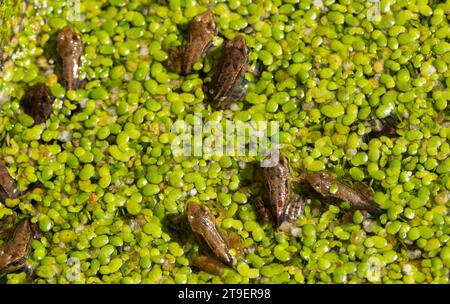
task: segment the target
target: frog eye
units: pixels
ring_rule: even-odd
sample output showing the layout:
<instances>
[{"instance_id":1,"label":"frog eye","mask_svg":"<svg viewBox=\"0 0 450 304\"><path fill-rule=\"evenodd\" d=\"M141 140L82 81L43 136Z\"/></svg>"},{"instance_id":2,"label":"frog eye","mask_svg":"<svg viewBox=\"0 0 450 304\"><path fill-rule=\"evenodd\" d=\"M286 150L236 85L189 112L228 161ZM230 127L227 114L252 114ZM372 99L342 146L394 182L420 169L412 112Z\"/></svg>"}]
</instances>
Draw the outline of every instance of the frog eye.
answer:
<instances>
[{"instance_id":1,"label":"frog eye","mask_svg":"<svg viewBox=\"0 0 450 304\"><path fill-rule=\"evenodd\" d=\"M12 266L15 267L20 267L26 263L27 259L27 257L23 256L25 257L22 257L11 263Z\"/></svg>"}]
</instances>

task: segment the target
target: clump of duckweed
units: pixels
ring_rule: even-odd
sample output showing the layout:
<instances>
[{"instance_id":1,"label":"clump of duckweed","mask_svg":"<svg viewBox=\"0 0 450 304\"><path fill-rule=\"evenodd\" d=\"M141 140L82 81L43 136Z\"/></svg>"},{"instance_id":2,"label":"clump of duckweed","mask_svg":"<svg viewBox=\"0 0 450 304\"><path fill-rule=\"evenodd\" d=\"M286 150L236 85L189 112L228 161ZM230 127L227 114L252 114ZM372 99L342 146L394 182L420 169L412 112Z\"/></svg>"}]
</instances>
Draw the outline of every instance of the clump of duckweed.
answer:
<instances>
[{"instance_id":1,"label":"clump of duckweed","mask_svg":"<svg viewBox=\"0 0 450 304\"><path fill-rule=\"evenodd\" d=\"M67 18L73 11L61 1L46 2L46 8L30 7L11 59L5 63L0 78L0 155L24 195L0 204L0 218L14 211L38 224L44 236L33 242L29 263L34 270L34 283L362 283L448 283L450 263L450 145L449 102L450 66L449 21L450 1L381 1L378 12L375 1L358 0L214 1L201 0L133 1L118 0L88 1L81 0L79 19ZM308 199L301 216L291 231L277 230L271 224L258 224L252 200L259 190L251 172L256 159L225 156L174 156L171 145L177 134L170 130L177 120L193 121L195 113L202 113L203 121L278 121L280 142L296 176L303 170L316 171L327 169L348 180L365 182L375 190L374 199L385 212L377 218L359 210L350 214L346 204L328 205L316 198ZM229 109L220 112L211 107L202 88L215 64L211 55L193 67L198 73L184 77L171 72L166 65L169 49L180 46L190 20L208 8L212 9L220 30L211 51L220 49L226 40L243 34L250 49L247 97ZM205 273L192 265L199 246L196 241L178 235L175 227L166 221L168 214L183 214L187 199L209 205L224 231L240 235L245 256L221 276ZM68 92L59 84L55 73L54 50L56 33L69 22L79 31L84 45L81 76L85 87ZM24 111L20 103L28 88L45 81L55 98L52 116L43 124L36 124ZM398 122L395 137L378 136L367 140L373 120L394 117ZM25 282L26 274L22 272L6 275L7 283Z\"/></svg>"}]
</instances>

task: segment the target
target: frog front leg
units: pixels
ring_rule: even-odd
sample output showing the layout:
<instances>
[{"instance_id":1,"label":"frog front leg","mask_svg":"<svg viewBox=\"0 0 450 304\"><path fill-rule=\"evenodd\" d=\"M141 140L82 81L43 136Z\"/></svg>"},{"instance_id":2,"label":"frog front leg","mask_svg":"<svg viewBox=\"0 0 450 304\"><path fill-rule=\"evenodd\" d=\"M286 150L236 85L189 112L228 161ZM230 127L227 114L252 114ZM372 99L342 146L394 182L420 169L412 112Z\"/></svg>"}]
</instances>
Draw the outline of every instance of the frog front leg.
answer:
<instances>
[{"instance_id":1,"label":"frog front leg","mask_svg":"<svg viewBox=\"0 0 450 304\"><path fill-rule=\"evenodd\" d=\"M227 103L234 103L242 101L244 99L247 92L248 84L247 80L245 78L245 73L242 73L239 77L240 79L235 86L228 95L227 100L228 98Z\"/></svg>"},{"instance_id":2,"label":"frog front leg","mask_svg":"<svg viewBox=\"0 0 450 304\"><path fill-rule=\"evenodd\" d=\"M262 197L260 196L259 196L255 198L254 202L255 210L257 215L258 221L259 219L260 224L262 224L273 221L273 217L271 212L270 210L265 203Z\"/></svg>"},{"instance_id":3,"label":"frog front leg","mask_svg":"<svg viewBox=\"0 0 450 304\"><path fill-rule=\"evenodd\" d=\"M231 104L243 101L247 93L247 81L244 76L245 74L245 70L237 77L237 81L228 93L218 99L216 104L218 109L224 109L228 108ZM211 91L212 95L213 91Z\"/></svg>"}]
</instances>

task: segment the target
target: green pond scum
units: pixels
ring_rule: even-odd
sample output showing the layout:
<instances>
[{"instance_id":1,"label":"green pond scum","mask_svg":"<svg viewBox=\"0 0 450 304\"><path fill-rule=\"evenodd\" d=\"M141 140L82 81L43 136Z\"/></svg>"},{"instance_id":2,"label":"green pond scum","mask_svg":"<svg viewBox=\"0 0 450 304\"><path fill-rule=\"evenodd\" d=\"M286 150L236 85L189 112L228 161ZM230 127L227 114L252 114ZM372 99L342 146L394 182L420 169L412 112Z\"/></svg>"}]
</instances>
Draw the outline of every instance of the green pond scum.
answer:
<instances>
[{"instance_id":1,"label":"green pond scum","mask_svg":"<svg viewBox=\"0 0 450 304\"><path fill-rule=\"evenodd\" d=\"M0 283L195 283L385 283L449 283L450 255L450 112L447 106L450 98L450 0L151 0L51 1L35 0L22 7L3 0L0 6L2 55L0 73L0 161L2 168L0 193L12 193L5 185L16 185L15 195L0 200L0 262L9 260L8 253L20 235L17 228L12 240L6 230L27 219L35 232L34 238L23 240L25 266L13 272L0 268ZM281 154L288 160L293 180L305 172L328 171L348 185L364 184L370 189L373 202L382 209L381 214L371 214L364 210L354 210L348 201L329 201L317 194L305 196L300 216L288 226L259 221L254 201L264 190L255 174L264 156L206 154L213 145L213 131L202 133L203 154L190 156L174 153L173 142L200 113L202 122L232 123L277 122ZM248 49L248 65L240 85L245 86L245 96L225 109L214 108L206 89L217 76L225 43L242 35ZM205 248L186 228L185 210L189 202L207 206L224 238L229 241L229 254L234 262L219 271L206 271L195 262ZM181 75L168 68L169 50L186 47L191 20L210 9L218 26L208 50L192 66L192 73ZM58 73L57 34L68 24L80 35L83 46L78 76L79 85L68 91ZM25 111L23 100L30 88L45 83L51 96L51 113L39 124ZM339 195L339 184L329 186L330 197ZM22 9L24 16L20 30L15 33ZM294 183L292 192L303 193Z\"/></svg>"}]
</instances>

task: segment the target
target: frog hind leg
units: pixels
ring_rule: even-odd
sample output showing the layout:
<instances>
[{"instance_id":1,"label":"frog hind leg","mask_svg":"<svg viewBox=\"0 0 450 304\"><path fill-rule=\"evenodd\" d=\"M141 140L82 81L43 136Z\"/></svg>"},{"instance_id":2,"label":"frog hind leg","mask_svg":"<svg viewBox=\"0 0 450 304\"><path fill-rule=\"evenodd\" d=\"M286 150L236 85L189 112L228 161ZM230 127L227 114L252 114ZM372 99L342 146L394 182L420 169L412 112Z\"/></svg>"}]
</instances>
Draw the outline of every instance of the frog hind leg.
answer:
<instances>
[{"instance_id":1,"label":"frog hind leg","mask_svg":"<svg viewBox=\"0 0 450 304\"><path fill-rule=\"evenodd\" d=\"M8 197L8 196L4 190L0 187L0 202L5 202L5 201Z\"/></svg>"},{"instance_id":2,"label":"frog hind leg","mask_svg":"<svg viewBox=\"0 0 450 304\"><path fill-rule=\"evenodd\" d=\"M353 185L354 189L360 193L363 197L370 201L374 200L373 199L373 194L371 190L364 184L360 182L355 182Z\"/></svg>"},{"instance_id":3,"label":"frog hind leg","mask_svg":"<svg viewBox=\"0 0 450 304\"><path fill-rule=\"evenodd\" d=\"M200 269L201 270L208 273L220 276L224 273L224 269L228 267L225 265L217 259L206 255L200 254L195 258L194 265Z\"/></svg>"},{"instance_id":4,"label":"frog hind leg","mask_svg":"<svg viewBox=\"0 0 450 304\"><path fill-rule=\"evenodd\" d=\"M26 277L25 281L31 283L33 282L36 276L36 267L35 267L30 264L25 264L23 271L25 272L26 276Z\"/></svg>"},{"instance_id":5,"label":"frog hind leg","mask_svg":"<svg viewBox=\"0 0 450 304\"><path fill-rule=\"evenodd\" d=\"M341 219L343 224L346 224L353 223L353 219L354 211L356 210L349 210L345 212Z\"/></svg>"},{"instance_id":6,"label":"frog hind leg","mask_svg":"<svg viewBox=\"0 0 450 304\"><path fill-rule=\"evenodd\" d=\"M239 79L233 89L227 95L220 99L218 103L218 108L223 109L227 108L230 104L239 102L243 100L244 99L247 92L248 82L244 76L246 74L242 72L239 76Z\"/></svg>"},{"instance_id":7,"label":"frog hind leg","mask_svg":"<svg viewBox=\"0 0 450 304\"><path fill-rule=\"evenodd\" d=\"M263 70L263 65L262 61L258 60L257 60L253 67L248 69L247 72L254 76L255 77L260 77Z\"/></svg>"},{"instance_id":8,"label":"frog hind leg","mask_svg":"<svg viewBox=\"0 0 450 304\"><path fill-rule=\"evenodd\" d=\"M182 59L184 51L182 48L172 48L169 50L168 57L168 67L173 71L178 74L182 74Z\"/></svg>"},{"instance_id":9,"label":"frog hind leg","mask_svg":"<svg viewBox=\"0 0 450 304\"><path fill-rule=\"evenodd\" d=\"M246 78L244 77L245 73L242 73L239 77L240 79L237 84L230 93L228 99L232 102L240 102L245 96L247 92L248 82Z\"/></svg>"},{"instance_id":10,"label":"frog hind leg","mask_svg":"<svg viewBox=\"0 0 450 304\"><path fill-rule=\"evenodd\" d=\"M44 237L45 234L40 229L37 223L31 223L30 227L33 235L33 239L39 240L40 238Z\"/></svg>"},{"instance_id":11,"label":"frog hind leg","mask_svg":"<svg viewBox=\"0 0 450 304\"><path fill-rule=\"evenodd\" d=\"M243 240L239 235L237 232L233 231L228 234L227 239L228 243L230 248L234 249L236 252L236 259L238 260L242 260L244 257L244 247Z\"/></svg>"},{"instance_id":12,"label":"frog hind leg","mask_svg":"<svg viewBox=\"0 0 450 304\"><path fill-rule=\"evenodd\" d=\"M262 197L260 196L259 196L255 198L254 203L255 209L259 222L262 224L273 221L273 217L270 211L267 207Z\"/></svg>"},{"instance_id":13,"label":"frog hind leg","mask_svg":"<svg viewBox=\"0 0 450 304\"><path fill-rule=\"evenodd\" d=\"M292 199L286 207L286 209L284 213L284 216L283 221L291 223L295 222L298 219L302 212L304 208L304 199L301 195L296 195L296 197Z\"/></svg>"},{"instance_id":14,"label":"frog hind leg","mask_svg":"<svg viewBox=\"0 0 450 304\"><path fill-rule=\"evenodd\" d=\"M13 211L11 215L7 215L0 219L0 240L3 240L10 235L12 235L12 232L14 228L14 223L17 217L17 214ZM0 186L0 194L2 190Z\"/></svg>"},{"instance_id":15,"label":"frog hind leg","mask_svg":"<svg viewBox=\"0 0 450 304\"><path fill-rule=\"evenodd\" d=\"M378 215L384 212L383 211L374 201L373 198L373 192L364 184L360 182L356 182L353 186L355 190L356 191L360 194L363 199L365 203L364 204L360 209L366 210L370 213Z\"/></svg>"},{"instance_id":16,"label":"frog hind leg","mask_svg":"<svg viewBox=\"0 0 450 304\"><path fill-rule=\"evenodd\" d=\"M225 110L229 108L231 104L233 104L238 102L242 99L237 95L233 95L235 96L229 95L224 97L223 97L217 101L215 107L220 110Z\"/></svg>"}]
</instances>

